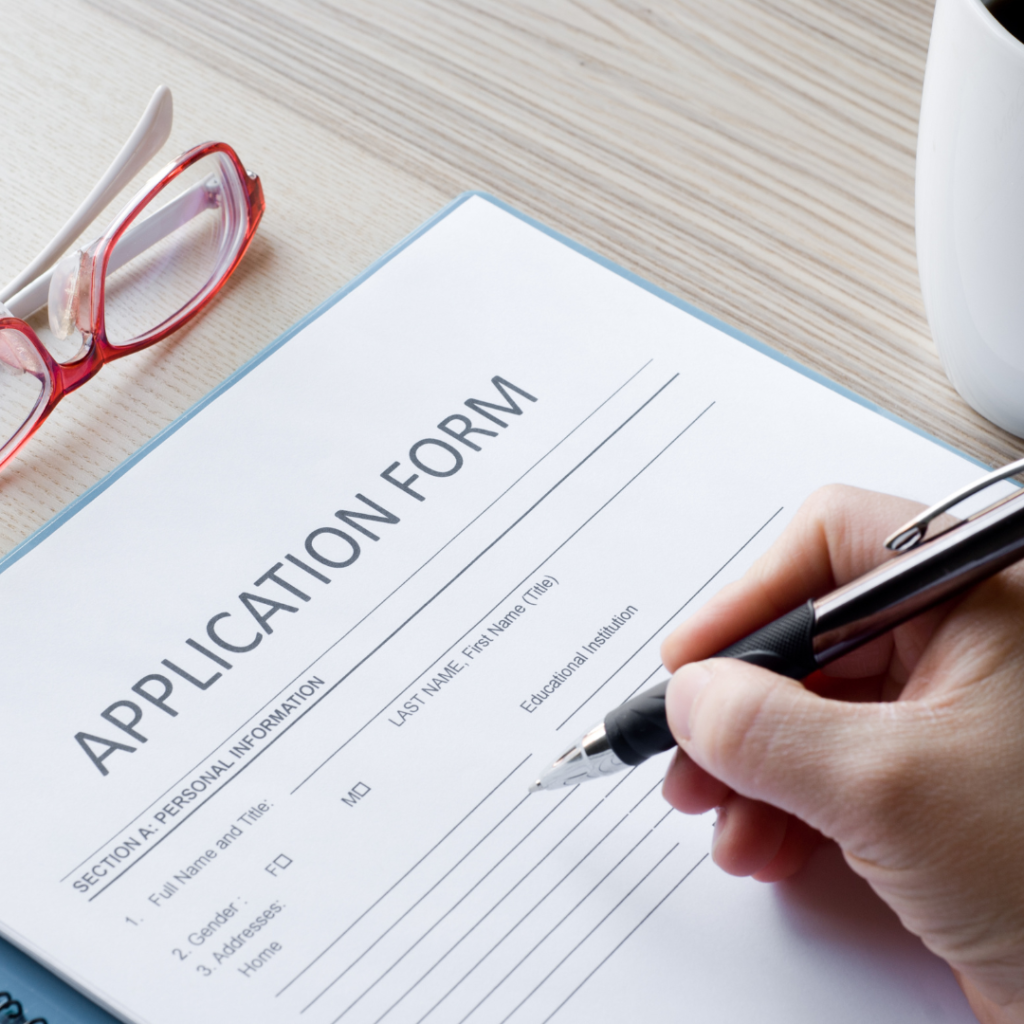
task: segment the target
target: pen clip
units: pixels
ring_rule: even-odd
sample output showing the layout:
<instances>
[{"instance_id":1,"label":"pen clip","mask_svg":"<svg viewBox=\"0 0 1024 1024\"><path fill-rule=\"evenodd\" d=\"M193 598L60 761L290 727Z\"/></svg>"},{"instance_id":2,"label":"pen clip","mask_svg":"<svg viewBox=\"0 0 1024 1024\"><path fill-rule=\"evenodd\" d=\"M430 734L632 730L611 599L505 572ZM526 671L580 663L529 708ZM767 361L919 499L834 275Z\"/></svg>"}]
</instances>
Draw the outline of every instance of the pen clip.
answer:
<instances>
[{"instance_id":1,"label":"pen clip","mask_svg":"<svg viewBox=\"0 0 1024 1024\"><path fill-rule=\"evenodd\" d=\"M1024 459L1020 459L993 471L955 492L942 501L932 506L910 520L886 539L885 546L889 550L901 552L914 548L925 539L928 525L937 517L963 501L995 483L1024 471Z\"/></svg>"}]
</instances>

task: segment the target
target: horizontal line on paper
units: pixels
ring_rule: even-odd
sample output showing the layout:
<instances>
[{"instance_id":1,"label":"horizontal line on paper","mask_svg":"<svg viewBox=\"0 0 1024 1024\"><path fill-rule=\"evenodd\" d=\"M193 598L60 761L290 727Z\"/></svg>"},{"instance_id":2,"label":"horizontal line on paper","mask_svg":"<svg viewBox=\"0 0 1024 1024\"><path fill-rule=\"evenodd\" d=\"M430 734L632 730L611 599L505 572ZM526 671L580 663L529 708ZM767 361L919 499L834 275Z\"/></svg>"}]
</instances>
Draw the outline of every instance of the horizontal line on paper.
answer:
<instances>
[{"instance_id":1,"label":"horizontal line on paper","mask_svg":"<svg viewBox=\"0 0 1024 1024\"><path fill-rule=\"evenodd\" d=\"M676 372L652 394L495 538L385 637L357 661L337 680L326 689L315 703L310 704L296 715L285 725L259 750L218 788L184 814L182 818L135 859L127 864L120 873L109 880L89 897L89 902L93 901L141 862L198 811L224 790L325 699L331 693L389 643L443 594L477 562L527 518L672 384L680 376ZM293 794L343 748L343 744L293 789ZM376 714L345 742L348 743L386 710L400 694L394 697ZM681 433L705 414L706 408Z\"/></svg>"}]
</instances>

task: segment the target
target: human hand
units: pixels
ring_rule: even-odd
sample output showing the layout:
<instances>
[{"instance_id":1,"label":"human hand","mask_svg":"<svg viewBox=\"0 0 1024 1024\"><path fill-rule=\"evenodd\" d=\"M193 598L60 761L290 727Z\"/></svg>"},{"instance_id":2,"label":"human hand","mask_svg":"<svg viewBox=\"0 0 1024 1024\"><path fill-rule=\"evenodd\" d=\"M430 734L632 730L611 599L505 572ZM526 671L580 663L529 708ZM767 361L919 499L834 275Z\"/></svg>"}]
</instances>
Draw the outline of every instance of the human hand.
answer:
<instances>
[{"instance_id":1,"label":"human hand","mask_svg":"<svg viewBox=\"0 0 1024 1024\"><path fill-rule=\"evenodd\" d=\"M797 871L823 837L836 841L850 864L933 951L950 963L976 1014L986 1024L1024 1021L1024 566L1016 566L833 663L801 684L738 660L706 658L780 615L861 575L883 559L883 538L920 509L912 502L836 485L819 491L807 501L772 548L737 582L725 588L663 642L662 657L674 675L667 693L667 719L680 746L663 786L668 802L690 814L719 807L712 857L726 872L776 881Z\"/></svg>"}]
</instances>

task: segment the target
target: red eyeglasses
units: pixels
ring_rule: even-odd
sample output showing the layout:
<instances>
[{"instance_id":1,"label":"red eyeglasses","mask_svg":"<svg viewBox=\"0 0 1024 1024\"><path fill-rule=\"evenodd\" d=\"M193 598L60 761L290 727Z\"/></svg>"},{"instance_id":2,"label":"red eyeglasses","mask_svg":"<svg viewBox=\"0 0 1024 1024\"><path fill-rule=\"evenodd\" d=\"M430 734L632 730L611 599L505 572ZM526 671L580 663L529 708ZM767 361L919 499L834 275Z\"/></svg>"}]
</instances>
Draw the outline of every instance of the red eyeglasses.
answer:
<instances>
[{"instance_id":1,"label":"red eyeglasses","mask_svg":"<svg viewBox=\"0 0 1024 1024\"><path fill-rule=\"evenodd\" d=\"M61 260L48 277L49 326L57 338L80 342L76 356L59 363L29 325L0 303L0 467L10 460L45 420L62 398L92 378L106 363L146 348L177 330L210 302L237 266L253 238L265 207L260 178L246 171L232 148L224 143L208 143L189 150L144 186L100 239ZM14 311L26 314L39 307L46 281L41 277L9 300Z\"/></svg>"}]
</instances>

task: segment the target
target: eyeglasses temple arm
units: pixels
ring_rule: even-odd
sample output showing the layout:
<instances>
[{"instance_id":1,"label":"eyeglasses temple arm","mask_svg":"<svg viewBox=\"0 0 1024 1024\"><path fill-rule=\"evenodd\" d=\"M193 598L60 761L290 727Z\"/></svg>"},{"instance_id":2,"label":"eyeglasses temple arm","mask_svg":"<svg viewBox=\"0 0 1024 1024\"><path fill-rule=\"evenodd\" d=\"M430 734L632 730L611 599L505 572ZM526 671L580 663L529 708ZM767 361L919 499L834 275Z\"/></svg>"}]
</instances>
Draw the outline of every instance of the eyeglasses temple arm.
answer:
<instances>
[{"instance_id":1,"label":"eyeglasses temple arm","mask_svg":"<svg viewBox=\"0 0 1024 1024\"><path fill-rule=\"evenodd\" d=\"M107 269L107 273L112 273L204 211L217 206L222 200L219 181L212 177L196 184L143 219L133 223L113 249Z\"/></svg>"},{"instance_id":2,"label":"eyeglasses temple arm","mask_svg":"<svg viewBox=\"0 0 1024 1024\"><path fill-rule=\"evenodd\" d=\"M219 188L212 188L209 180L198 183L147 217L131 225L114 248L106 272L112 273L205 210L219 204ZM47 304L50 283L54 270L51 268L7 301L10 315L25 319Z\"/></svg>"},{"instance_id":3,"label":"eyeglasses temple arm","mask_svg":"<svg viewBox=\"0 0 1024 1024\"><path fill-rule=\"evenodd\" d=\"M52 240L24 270L0 291L0 302L5 302L43 272L51 268L72 242L98 215L124 186L162 147L170 132L173 116L173 103L170 90L161 84L154 93L146 110L131 135L101 179L80 206Z\"/></svg>"}]
</instances>

